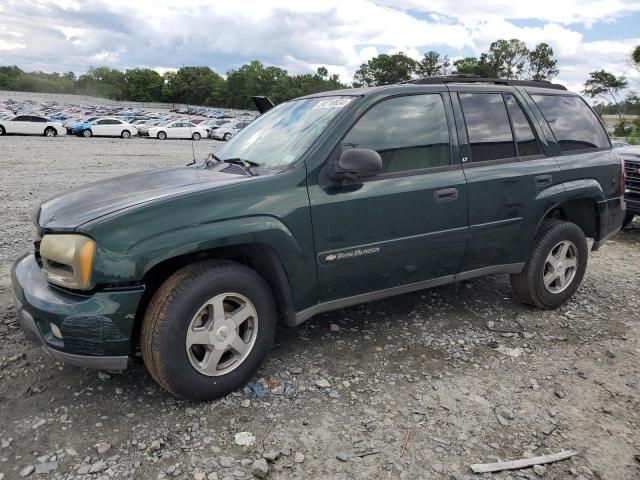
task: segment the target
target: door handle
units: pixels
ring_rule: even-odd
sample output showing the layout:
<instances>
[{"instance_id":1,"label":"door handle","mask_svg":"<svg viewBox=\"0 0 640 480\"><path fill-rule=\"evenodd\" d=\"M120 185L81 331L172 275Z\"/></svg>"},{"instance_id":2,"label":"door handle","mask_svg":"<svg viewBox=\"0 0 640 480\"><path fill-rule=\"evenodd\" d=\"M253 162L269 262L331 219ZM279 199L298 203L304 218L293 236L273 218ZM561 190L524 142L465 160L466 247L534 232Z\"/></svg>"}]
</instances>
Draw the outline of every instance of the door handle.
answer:
<instances>
[{"instance_id":1,"label":"door handle","mask_svg":"<svg viewBox=\"0 0 640 480\"><path fill-rule=\"evenodd\" d=\"M458 197L458 192L457 188L444 188L446 189L441 189L434 192L434 200L439 203L441 202L452 201L456 200Z\"/></svg>"},{"instance_id":2,"label":"door handle","mask_svg":"<svg viewBox=\"0 0 640 480\"><path fill-rule=\"evenodd\" d=\"M552 176L549 174L546 174L542 175L538 175L534 177L534 182L536 186L540 187L544 187L552 185Z\"/></svg>"}]
</instances>

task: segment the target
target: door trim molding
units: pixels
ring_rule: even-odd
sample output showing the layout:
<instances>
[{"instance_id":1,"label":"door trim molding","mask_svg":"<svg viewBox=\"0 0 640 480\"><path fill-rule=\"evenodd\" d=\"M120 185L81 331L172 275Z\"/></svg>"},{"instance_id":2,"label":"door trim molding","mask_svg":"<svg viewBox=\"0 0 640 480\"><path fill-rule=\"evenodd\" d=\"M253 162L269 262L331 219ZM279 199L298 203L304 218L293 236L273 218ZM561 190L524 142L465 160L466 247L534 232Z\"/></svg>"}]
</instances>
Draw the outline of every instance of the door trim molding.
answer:
<instances>
[{"instance_id":1,"label":"door trim molding","mask_svg":"<svg viewBox=\"0 0 640 480\"><path fill-rule=\"evenodd\" d=\"M520 273L524 267L524 262L492 266L459 273L454 275L450 275L428 280L357 295L353 296L320 303L296 313L293 326L297 326L317 314L358 304L382 299L393 296L412 292L460 281L491 274L513 274Z\"/></svg>"}]
</instances>

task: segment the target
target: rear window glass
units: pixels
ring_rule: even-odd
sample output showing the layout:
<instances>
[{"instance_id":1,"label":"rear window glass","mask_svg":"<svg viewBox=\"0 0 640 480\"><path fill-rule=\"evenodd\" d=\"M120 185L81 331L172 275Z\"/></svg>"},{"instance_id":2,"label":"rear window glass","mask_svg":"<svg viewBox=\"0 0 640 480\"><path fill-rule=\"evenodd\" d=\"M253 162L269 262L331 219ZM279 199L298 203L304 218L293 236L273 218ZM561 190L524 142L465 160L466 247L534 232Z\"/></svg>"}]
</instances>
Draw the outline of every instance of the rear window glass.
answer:
<instances>
[{"instance_id":1,"label":"rear window glass","mask_svg":"<svg viewBox=\"0 0 640 480\"><path fill-rule=\"evenodd\" d=\"M471 161L476 162L512 158L516 156L514 141L504 101L501 94L473 93L460 93L459 97L464 115L471 148Z\"/></svg>"},{"instance_id":2,"label":"rear window glass","mask_svg":"<svg viewBox=\"0 0 640 480\"><path fill-rule=\"evenodd\" d=\"M520 157L532 156L542 154L541 148L530 124L521 107L513 95L507 94L505 98L514 134L516 138L518 153Z\"/></svg>"},{"instance_id":3,"label":"rear window glass","mask_svg":"<svg viewBox=\"0 0 640 480\"><path fill-rule=\"evenodd\" d=\"M586 150L611 147L607 134L596 116L581 97L573 96L549 95L532 95L533 99L542 112L557 140L561 150L565 152L581 150Z\"/></svg>"}]
</instances>

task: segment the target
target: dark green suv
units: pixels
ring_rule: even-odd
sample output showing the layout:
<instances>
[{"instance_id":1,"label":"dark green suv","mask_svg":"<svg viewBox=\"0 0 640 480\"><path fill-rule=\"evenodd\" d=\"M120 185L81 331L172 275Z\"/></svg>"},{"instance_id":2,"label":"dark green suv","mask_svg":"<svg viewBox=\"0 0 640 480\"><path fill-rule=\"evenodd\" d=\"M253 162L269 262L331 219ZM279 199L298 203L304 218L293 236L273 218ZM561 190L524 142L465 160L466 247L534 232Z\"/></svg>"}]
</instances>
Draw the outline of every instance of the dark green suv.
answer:
<instances>
[{"instance_id":1,"label":"dark green suv","mask_svg":"<svg viewBox=\"0 0 640 480\"><path fill-rule=\"evenodd\" d=\"M587 237L594 238L594 250L620 228L624 215L624 172L596 115L580 97L554 84L444 76L384 87L325 92L283 103L263 114L201 165L142 172L84 186L44 201L32 214L39 235L34 249L17 260L11 273L21 327L56 359L87 367L123 370L138 348L150 373L162 387L178 397L205 400L222 396L244 384L254 374L270 348L278 321L292 327L321 312L487 274L510 273L514 291L524 302L540 308L555 308L567 302L581 283L587 264Z\"/></svg>"}]
</instances>

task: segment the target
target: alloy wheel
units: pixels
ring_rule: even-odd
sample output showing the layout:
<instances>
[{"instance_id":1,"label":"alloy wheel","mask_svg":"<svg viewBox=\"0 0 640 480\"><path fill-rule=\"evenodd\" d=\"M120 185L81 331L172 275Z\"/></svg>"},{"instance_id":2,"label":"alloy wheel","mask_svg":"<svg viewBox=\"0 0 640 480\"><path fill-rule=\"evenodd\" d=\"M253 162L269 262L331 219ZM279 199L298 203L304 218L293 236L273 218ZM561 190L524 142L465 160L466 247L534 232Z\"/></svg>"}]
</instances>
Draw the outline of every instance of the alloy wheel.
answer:
<instances>
[{"instance_id":1,"label":"alloy wheel","mask_svg":"<svg viewBox=\"0 0 640 480\"><path fill-rule=\"evenodd\" d=\"M576 246L572 241L564 240L555 245L549 253L545 261L543 272L543 282L545 287L550 293L555 294L563 292L571 283L576 275L578 264L578 251Z\"/></svg>"},{"instance_id":2,"label":"alloy wheel","mask_svg":"<svg viewBox=\"0 0 640 480\"><path fill-rule=\"evenodd\" d=\"M199 373L209 376L219 376L227 374L244 362L251 352L256 340L258 328L258 315L252 302L243 295L236 293L224 293L215 296L204 304L198 311L191 321L188 327L185 344L187 355L191 364Z\"/></svg>"}]
</instances>

